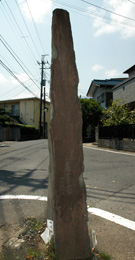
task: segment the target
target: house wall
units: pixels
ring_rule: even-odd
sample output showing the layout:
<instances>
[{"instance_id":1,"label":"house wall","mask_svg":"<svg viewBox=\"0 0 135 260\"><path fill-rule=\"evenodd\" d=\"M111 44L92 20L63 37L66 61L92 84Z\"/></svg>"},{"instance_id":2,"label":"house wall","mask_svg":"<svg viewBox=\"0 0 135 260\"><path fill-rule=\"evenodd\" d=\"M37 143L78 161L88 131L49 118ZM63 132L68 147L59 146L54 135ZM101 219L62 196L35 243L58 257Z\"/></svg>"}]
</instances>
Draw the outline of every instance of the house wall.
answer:
<instances>
[{"instance_id":1,"label":"house wall","mask_svg":"<svg viewBox=\"0 0 135 260\"><path fill-rule=\"evenodd\" d=\"M11 111L12 107L12 105L18 105L19 110L19 114L22 122L23 124L32 125L36 127L36 129L39 129L39 124L40 106L40 99L34 98L30 99L11 100L5 101L0 101L0 106L5 108L6 110ZM45 117L47 124L47 132L49 128L49 123L50 103L46 102L45 105L46 108L48 108L45 113ZM44 109L44 105L42 102L42 125L43 127Z\"/></svg>"},{"instance_id":2,"label":"house wall","mask_svg":"<svg viewBox=\"0 0 135 260\"><path fill-rule=\"evenodd\" d=\"M122 85L117 88L113 90L113 100L116 100L118 98L125 100L125 103L130 103L135 101L135 78L134 78L129 81L122 84Z\"/></svg>"},{"instance_id":3,"label":"house wall","mask_svg":"<svg viewBox=\"0 0 135 260\"><path fill-rule=\"evenodd\" d=\"M97 89L93 97L96 101L98 101L98 97L102 95L104 93L105 95L105 89L103 88L97 88ZM101 103L101 106L104 107L106 106L105 102L105 98L104 97L104 102Z\"/></svg>"},{"instance_id":4,"label":"house wall","mask_svg":"<svg viewBox=\"0 0 135 260\"><path fill-rule=\"evenodd\" d=\"M12 111L12 106L16 106L19 107L19 101L13 101L11 100L10 102L4 101L6 102L2 101L4 102L0 102L0 106L6 108L4 109L10 112Z\"/></svg>"},{"instance_id":5,"label":"house wall","mask_svg":"<svg viewBox=\"0 0 135 260\"><path fill-rule=\"evenodd\" d=\"M112 93L112 89L106 88L100 87L102 88L97 88L97 89L93 97L96 101L98 101L103 108L106 108L106 93L110 92L111 93ZM98 98L102 95L103 94L104 94L104 98L103 98L101 103L100 103Z\"/></svg>"},{"instance_id":6,"label":"house wall","mask_svg":"<svg viewBox=\"0 0 135 260\"><path fill-rule=\"evenodd\" d=\"M37 125L36 114L39 114L38 107L36 105L36 101L34 100L28 99L26 100L21 100L20 103L20 117L26 124L36 126L34 127L38 128Z\"/></svg>"},{"instance_id":7,"label":"house wall","mask_svg":"<svg viewBox=\"0 0 135 260\"><path fill-rule=\"evenodd\" d=\"M39 130L39 124L40 108L40 100L34 99L36 100L27 100L29 99L20 101L20 114L24 122L26 122L26 124L35 126L37 130L38 128ZM45 106L47 109L48 107L48 110L45 111L45 118L48 126L49 122L49 104L46 101ZM43 125L44 109L44 105L42 102L42 127ZM48 128L47 126L47 130Z\"/></svg>"}]
</instances>

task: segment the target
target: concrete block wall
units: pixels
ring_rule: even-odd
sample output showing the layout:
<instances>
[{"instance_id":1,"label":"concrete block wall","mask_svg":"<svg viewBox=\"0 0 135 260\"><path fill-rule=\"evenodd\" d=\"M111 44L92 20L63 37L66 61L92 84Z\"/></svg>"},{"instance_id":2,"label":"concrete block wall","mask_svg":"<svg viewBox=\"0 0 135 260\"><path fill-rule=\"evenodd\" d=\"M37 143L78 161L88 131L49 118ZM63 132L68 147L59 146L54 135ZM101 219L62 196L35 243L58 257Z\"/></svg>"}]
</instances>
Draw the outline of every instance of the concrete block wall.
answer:
<instances>
[{"instance_id":1,"label":"concrete block wall","mask_svg":"<svg viewBox=\"0 0 135 260\"><path fill-rule=\"evenodd\" d=\"M98 142L98 147L108 148L113 149L127 151L135 152L135 140L131 139L127 139L119 140L117 138L115 139L99 139Z\"/></svg>"},{"instance_id":2,"label":"concrete block wall","mask_svg":"<svg viewBox=\"0 0 135 260\"><path fill-rule=\"evenodd\" d=\"M0 139L1 143L3 141L17 141L21 140L21 136L20 129L19 127L1 127L0 130Z\"/></svg>"}]
</instances>

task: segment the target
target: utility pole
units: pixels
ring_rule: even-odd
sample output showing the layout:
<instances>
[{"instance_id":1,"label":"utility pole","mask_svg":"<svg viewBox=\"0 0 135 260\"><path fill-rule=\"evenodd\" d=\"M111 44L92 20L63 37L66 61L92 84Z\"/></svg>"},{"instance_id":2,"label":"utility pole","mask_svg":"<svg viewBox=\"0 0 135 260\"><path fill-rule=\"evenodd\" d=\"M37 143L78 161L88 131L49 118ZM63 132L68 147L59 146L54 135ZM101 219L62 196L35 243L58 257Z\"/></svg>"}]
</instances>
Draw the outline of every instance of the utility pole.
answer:
<instances>
[{"instance_id":1,"label":"utility pole","mask_svg":"<svg viewBox=\"0 0 135 260\"><path fill-rule=\"evenodd\" d=\"M39 124L39 130L40 138L43 134L44 136L42 129L42 104L43 90L43 86L45 86L44 70L45 69L44 65L45 65L44 57L48 55L42 55L41 62L42 63L38 62L39 65L41 65L41 85L40 100L40 109Z\"/></svg>"},{"instance_id":2,"label":"utility pole","mask_svg":"<svg viewBox=\"0 0 135 260\"><path fill-rule=\"evenodd\" d=\"M44 134L43 135L45 140L47 136L46 133L46 106L45 108L46 103L45 94L46 96L45 90L45 86L44 89Z\"/></svg>"},{"instance_id":3,"label":"utility pole","mask_svg":"<svg viewBox=\"0 0 135 260\"><path fill-rule=\"evenodd\" d=\"M48 54L44 55L43 56L42 54L41 63L37 61L38 65L41 65L41 85L40 100L40 108L39 123L39 131L40 137L44 136L42 137L46 138L46 133L45 120L44 122L43 129L42 126L42 104L43 90L43 86L45 87L46 82L44 74L44 70L46 69L50 69L50 67L48 68L45 67L45 63L46 64L50 65L49 64L48 60L46 63L44 60L45 56L48 56ZM45 119L45 107L44 109L44 121ZM45 101L44 102L44 107L45 105ZM45 98L43 99L45 100ZM45 93L45 90L44 91Z\"/></svg>"},{"instance_id":4,"label":"utility pole","mask_svg":"<svg viewBox=\"0 0 135 260\"><path fill-rule=\"evenodd\" d=\"M41 64L41 85L40 100L40 117L39 124L39 128L40 138L42 135L42 95L43 81L43 76L44 66L45 62L44 64L44 57L43 59L42 57ZM43 57L43 55L41 56Z\"/></svg>"}]
</instances>

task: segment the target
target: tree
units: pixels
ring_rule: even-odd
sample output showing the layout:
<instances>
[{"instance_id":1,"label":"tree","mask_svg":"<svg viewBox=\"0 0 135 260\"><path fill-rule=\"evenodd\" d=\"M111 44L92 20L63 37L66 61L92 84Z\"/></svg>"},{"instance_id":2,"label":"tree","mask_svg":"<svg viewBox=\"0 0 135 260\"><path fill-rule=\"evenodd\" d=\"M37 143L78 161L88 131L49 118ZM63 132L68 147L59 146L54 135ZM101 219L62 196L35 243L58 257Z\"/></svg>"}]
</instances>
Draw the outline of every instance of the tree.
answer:
<instances>
[{"instance_id":1,"label":"tree","mask_svg":"<svg viewBox=\"0 0 135 260\"><path fill-rule=\"evenodd\" d=\"M102 120L103 125L106 126L121 125L134 124L135 122L135 111L130 111L128 105L125 105L123 100L117 99L116 101L112 101L112 105L106 110L103 111L103 114L104 116Z\"/></svg>"},{"instance_id":2,"label":"tree","mask_svg":"<svg viewBox=\"0 0 135 260\"><path fill-rule=\"evenodd\" d=\"M83 139L85 139L86 135L86 131L88 126L90 125L94 127L97 126L100 121L100 118L102 114L102 109L99 104L98 102L93 99L81 99L80 97L79 101L80 99L82 110L83 126L82 130L83 134Z\"/></svg>"},{"instance_id":3,"label":"tree","mask_svg":"<svg viewBox=\"0 0 135 260\"><path fill-rule=\"evenodd\" d=\"M5 125L13 120L10 116L10 112L6 111L4 108L0 107L0 126L5 126Z\"/></svg>"}]
</instances>

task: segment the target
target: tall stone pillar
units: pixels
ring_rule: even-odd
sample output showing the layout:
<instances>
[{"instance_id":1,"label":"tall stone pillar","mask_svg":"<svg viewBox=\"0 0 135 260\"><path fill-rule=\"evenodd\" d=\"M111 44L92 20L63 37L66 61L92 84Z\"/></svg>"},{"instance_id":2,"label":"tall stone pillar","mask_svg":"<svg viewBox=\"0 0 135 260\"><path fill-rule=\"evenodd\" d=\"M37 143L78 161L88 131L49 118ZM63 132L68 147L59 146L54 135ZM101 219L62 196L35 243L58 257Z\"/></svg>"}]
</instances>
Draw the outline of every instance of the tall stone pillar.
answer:
<instances>
[{"instance_id":1,"label":"tall stone pillar","mask_svg":"<svg viewBox=\"0 0 135 260\"><path fill-rule=\"evenodd\" d=\"M80 104L77 95L78 79L78 75L75 62L75 56L73 48L73 43L69 17L68 12L57 8L53 13L52 32L52 54L51 77L51 107L50 130L49 146L50 156L50 173L48 201L48 219L54 220L54 241L56 257L58 260L91 259L91 254L87 223L87 217L86 194L85 186L83 178L83 172L84 168L83 163L82 138L82 117Z\"/></svg>"}]
</instances>

